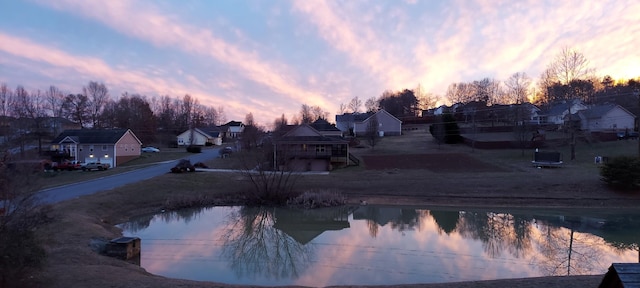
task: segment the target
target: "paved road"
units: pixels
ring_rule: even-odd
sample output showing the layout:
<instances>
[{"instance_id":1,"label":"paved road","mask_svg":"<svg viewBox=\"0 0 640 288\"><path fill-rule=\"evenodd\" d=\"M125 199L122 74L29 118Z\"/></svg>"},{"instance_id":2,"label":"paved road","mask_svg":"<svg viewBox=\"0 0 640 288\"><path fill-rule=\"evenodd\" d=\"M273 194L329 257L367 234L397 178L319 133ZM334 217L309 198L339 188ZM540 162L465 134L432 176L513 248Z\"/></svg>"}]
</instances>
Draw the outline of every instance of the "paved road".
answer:
<instances>
[{"instance_id":1,"label":"paved road","mask_svg":"<svg viewBox=\"0 0 640 288\"><path fill-rule=\"evenodd\" d=\"M123 173L107 176L92 180L61 186L40 191L40 198L43 203L51 204L79 197L79 196L88 195L101 191L113 189L128 184L152 178L164 174L169 173L170 169L175 166L179 160L173 160L160 163L147 167ZM194 154L187 158L193 163L206 161L218 157L218 148L212 149L203 149L203 153Z\"/></svg>"}]
</instances>

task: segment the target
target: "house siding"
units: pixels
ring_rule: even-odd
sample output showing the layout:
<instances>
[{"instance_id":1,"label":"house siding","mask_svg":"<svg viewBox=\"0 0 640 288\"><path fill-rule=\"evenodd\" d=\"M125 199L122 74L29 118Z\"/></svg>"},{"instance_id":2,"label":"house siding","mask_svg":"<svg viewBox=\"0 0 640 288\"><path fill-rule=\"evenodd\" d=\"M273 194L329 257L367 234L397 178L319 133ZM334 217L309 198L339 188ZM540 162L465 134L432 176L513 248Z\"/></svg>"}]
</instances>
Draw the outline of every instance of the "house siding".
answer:
<instances>
[{"instance_id":1,"label":"house siding","mask_svg":"<svg viewBox=\"0 0 640 288\"><path fill-rule=\"evenodd\" d=\"M587 125L583 125L583 129L586 128L591 131L598 131L609 130L613 131L624 130L633 130L634 128L635 117L622 109L618 106L616 106L601 117L593 119L588 119Z\"/></svg>"},{"instance_id":2,"label":"house siding","mask_svg":"<svg viewBox=\"0 0 640 288\"><path fill-rule=\"evenodd\" d=\"M357 136L364 136L367 132L369 123L372 117L376 117L379 126L378 129L379 132L383 132L382 134L386 136L396 136L401 135L402 126L402 122L384 110L380 110L375 114L361 123L354 123L354 134Z\"/></svg>"},{"instance_id":3,"label":"house siding","mask_svg":"<svg viewBox=\"0 0 640 288\"><path fill-rule=\"evenodd\" d=\"M194 145L203 146L207 143L211 143L215 145L222 145L222 138L219 136L223 133L218 133L218 138L205 133L198 129L195 129L192 135L191 130L188 130L180 134L176 137L177 145L182 146ZM193 141L190 140L193 136Z\"/></svg>"}]
</instances>

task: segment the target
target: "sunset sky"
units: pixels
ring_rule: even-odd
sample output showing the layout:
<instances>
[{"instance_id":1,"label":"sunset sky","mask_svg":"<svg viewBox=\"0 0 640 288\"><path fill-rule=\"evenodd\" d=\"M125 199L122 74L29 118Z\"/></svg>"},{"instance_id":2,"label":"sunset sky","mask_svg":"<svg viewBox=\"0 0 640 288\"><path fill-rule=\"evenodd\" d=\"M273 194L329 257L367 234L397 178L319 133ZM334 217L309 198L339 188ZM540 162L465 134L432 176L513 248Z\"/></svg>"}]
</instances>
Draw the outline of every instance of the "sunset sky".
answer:
<instances>
[{"instance_id":1,"label":"sunset sky","mask_svg":"<svg viewBox=\"0 0 640 288\"><path fill-rule=\"evenodd\" d=\"M30 91L55 85L66 93L77 93L90 81L104 82L115 99L125 92L142 94L148 97L167 95L180 98L186 94L196 97L201 104L224 108L228 120L242 120L250 111L259 123L269 125L283 113L291 120L302 104L318 105L333 116L341 104L356 96L363 100L381 95L384 90L414 89L419 83L426 91L442 95L450 83L478 80L487 77L504 81L513 73L524 72L536 80L543 70L565 46L581 51L599 76L610 75L616 80L640 77L640 0L569 1L421 1L417 0L343 1L282 0L268 1L145 1L38 0L34 1L3 1L0 5L0 81L13 89L20 84Z\"/></svg>"}]
</instances>

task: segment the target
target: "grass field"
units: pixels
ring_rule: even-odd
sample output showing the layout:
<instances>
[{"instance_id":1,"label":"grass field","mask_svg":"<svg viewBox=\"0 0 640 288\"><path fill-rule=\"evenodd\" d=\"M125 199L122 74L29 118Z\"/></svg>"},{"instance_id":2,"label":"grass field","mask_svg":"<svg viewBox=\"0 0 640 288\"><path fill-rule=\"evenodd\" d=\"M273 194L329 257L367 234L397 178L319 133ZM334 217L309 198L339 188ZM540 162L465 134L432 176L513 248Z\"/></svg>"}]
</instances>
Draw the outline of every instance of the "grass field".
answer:
<instances>
[{"instance_id":1,"label":"grass field","mask_svg":"<svg viewBox=\"0 0 640 288\"><path fill-rule=\"evenodd\" d=\"M464 164L454 171L438 171L441 160L428 168L404 169L393 167L378 169L368 169L366 161L361 165L334 170L328 175L299 175L296 188L302 191L307 190L341 192L353 204L365 200L371 203L407 205L421 205L531 207L586 207L616 209L620 207L640 207L640 198L633 194L619 193L608 189L600 182L598 166L593 161L593 156L636 155L638 142L624 141L600 143L579 143L576 147L576 160L567 159L568 147L557 147L565 156L565 164L561 168L539 169L530 165L532 151L508 150L477 150L464 145L437 145L425 130L415 130L398 137L385 137L374 147L354 148L350 151L362 159L369 157L396 157L412 161L428 161L428 156L414 157L410 155L463 155L474 161L499 168L484 170L465 169ZM52 222L38 231L47 246L49 263L38 277L45 287L219 287L225 285L220 284L172 279L150 275L138 266L100 255L93 250L91 244L97 239L110 239L120 236L120 230L114 226L134 216L149 213L156 213L166 208L168 202L203 203L225 205L242 201L236 197L251 186L242 175L233 173L198 172L175 174L171 173L115 189L56 204L51 213ZM426 285L426 287L574 287L597 286L602 276L576 276L578 277L548 278ZM206 163L213 168L243 168L243 159L251 159L255 150L246 154L236 153L225 159L218 158ZM129 169L172 158L181 158L182 151L152 154L121 168Z\"/></svg>"}]
</instances>

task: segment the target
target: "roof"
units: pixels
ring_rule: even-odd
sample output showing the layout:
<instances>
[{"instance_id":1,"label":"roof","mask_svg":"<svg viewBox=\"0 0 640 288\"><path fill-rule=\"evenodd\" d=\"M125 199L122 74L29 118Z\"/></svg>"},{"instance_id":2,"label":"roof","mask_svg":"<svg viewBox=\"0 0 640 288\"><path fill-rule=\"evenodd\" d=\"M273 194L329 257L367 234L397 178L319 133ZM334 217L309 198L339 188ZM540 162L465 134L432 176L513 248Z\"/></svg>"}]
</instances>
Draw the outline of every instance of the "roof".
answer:
<instances>
[{"instance_id":1,"label":"roof","mask_svg":"<svg viewBox=\"0 0 640 288\"><path fill-rule=\"evenodd\" d=\"M334 125L330 124L327 120L323 119L319 119L314 122L310 124L313 128L319 131L331 131L342 132Z\"/></svg>"},{"instance_id":2,"label":"roof","mask_svg":"<svg viewBox=\"0 0 640 288\"><path fill-rule=\"evenodd\" d=\"M302 142L311 143L347 143L349 142L339 137L324 136L317 130L308 124L302 124L297 126L296 126L291 129L281 137L275 140L278 143L304 143Z\"/></svg>"},{"instance_id":3,"label":"roof","mask_svg":"<svg viewBox=\"0 0 640 288\"><path fill-rule=\"evenodd\" d=\"M221 131L217 127L215 128L195 128L194 130L199 133L208 138L216 138L220 137Z\"/></svg>"},{"instance_id":4,"label":"roof","mask_svg":"<svg viewBox=\"0 0 640 288\"><path fill-rule=\"evenodd\" d=\"M633 116L636 116L631 113L627 111L627 110L616 104L604 104L602 105L598 105L582 111L580 112L588 119L596 119L600 118L604 116L610 111L615 108L618 107Z\"/></svg>"},{"instance_id":5,"label":"roof","mask_svg":"<svg viewBox=\"0 0 640 288\"><path fill-rule=\"evenodd\" d=\"M375 113L369 112L365 113L347 113L340 115L336 115L336 122L361 122L365 120L374 114Z\"/></svg>"},{"instance_id":6,"label":"roof","mask_svg":"<svg viewBox=\"0 0 640 288\"><path fill-rule=\"evenodd\" d=\"M243 124L242 122L236 121L230 121L225 124L220 126L223 127L238 126L242 126Z\"/></svg>"},{"instance_id":7,"label":"roof","mask_svg":"<svg viewBox=\"0 0 640 288\"><path fill-rule=\"evenodd\" d=\"M73 130L65 130L54 139L51 143L60 143L68 137L74 141L78 143L89 143L110 144L114 144L118 142L128 131L137 139L137 137L128 129L75 129Z\"/></svg>"},{"instance_id":8,"label":"roof","mask_svg":"<svg viewBox=\"0 0 640 288\"><path fill-rule=\"evenodd\" d=\"M550 116L554 116L561 115L571 107L574 105L578 104L582 104L582 102L578 99L574 99L572 100L564 101L557 103L553 105L545 111L545 114Z\"/></svg>"},{"instance_id":9,"label":"roof","mask_svg":"<svg viewBox=\"0 0 640 288\"><path fill-rule=\"evenodd\" d=\"M275 141L282 144L287 143L313 143L340 144L344 144L349 142L339 137L323 136L283 136Z\"/></svg>"}]
</instances>

